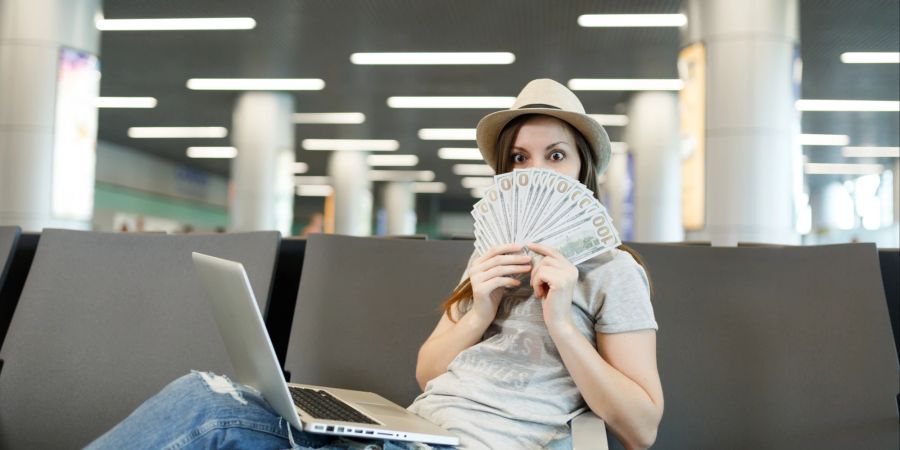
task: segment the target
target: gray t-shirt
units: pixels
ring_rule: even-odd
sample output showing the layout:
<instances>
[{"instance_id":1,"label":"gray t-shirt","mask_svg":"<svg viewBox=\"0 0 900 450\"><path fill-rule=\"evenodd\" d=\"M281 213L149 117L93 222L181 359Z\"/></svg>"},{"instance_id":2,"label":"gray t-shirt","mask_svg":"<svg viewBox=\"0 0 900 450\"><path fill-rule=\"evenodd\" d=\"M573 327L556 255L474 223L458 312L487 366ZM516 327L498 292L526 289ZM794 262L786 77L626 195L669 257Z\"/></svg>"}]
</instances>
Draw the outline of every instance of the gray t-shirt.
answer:
<instances>
[{"instance_id":1,"label":"gray t-shirt","mask_svg":"<svg viewBox=\"0 0 900 450\"><path fill-rule=\"evenodd\" d=\"M409 410L449 430L460 438L461 448L472 449L529 448L571 448L569 421L587 409L580 393L564 365L543 321L541 302L532 295L513 306L508 317L496 319L485 332L482 341L462 351L449 365L447 372L433 379L426 385L425 392L416 398ZM657 328L650 300L649 286L644 269L626 252L615 249L578 265L579 279L574 292L572 314L577 328L592 344L596 345L595 333L616 333Z\"/></svg>"}]
</instances>

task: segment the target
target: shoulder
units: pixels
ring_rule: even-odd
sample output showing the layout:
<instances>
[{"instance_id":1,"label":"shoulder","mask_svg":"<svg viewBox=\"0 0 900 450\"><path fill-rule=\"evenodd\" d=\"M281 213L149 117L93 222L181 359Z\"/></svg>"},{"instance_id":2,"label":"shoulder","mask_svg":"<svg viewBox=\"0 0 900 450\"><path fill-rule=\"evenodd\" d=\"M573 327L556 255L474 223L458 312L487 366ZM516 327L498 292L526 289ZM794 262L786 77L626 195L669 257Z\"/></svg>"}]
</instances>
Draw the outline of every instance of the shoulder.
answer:
<instances>
[{"instance_id":1,"label":"shoulder","mask_svg":"<svg viewBox=\"0 0 900 450\"><path fill-rule=\"evenodd\" d=\"M629 252L615 248L578 265L581 280L590 286L593 291L608 291L622 289L629 290L649 291L649 279L645 270Z\"/></svg>"}]
</instances>

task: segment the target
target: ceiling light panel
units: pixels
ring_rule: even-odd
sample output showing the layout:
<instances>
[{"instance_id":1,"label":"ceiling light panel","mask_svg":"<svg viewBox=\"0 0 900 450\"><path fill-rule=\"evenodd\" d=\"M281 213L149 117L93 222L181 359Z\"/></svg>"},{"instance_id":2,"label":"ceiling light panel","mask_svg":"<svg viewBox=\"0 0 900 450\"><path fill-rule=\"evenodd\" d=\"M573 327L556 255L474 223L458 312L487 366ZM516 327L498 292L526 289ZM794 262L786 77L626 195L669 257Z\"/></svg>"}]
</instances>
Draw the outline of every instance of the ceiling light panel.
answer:
<instances>
[{"instance_id":1,"label":"ceiling light panel","mask_svg":"<svg viewBox=\"0 0 900 450\"><path fill-rule=\"evenodd\" d=\"M900 147L878 147L869 146L865 147L844 147L841 154L845 157L856 158L854 157L867 158L896 158L900 157Z\"/></svg>"},{"instance_id":2,"label":"ceiling light panel","mask_svg":"<svg viewBox=\"0 0 900 450\"><path fill-rule=\"evenodd\" d=\"M97 97L94 104L99 108L155 108L157 105L157 100L152 97Z\"/></svg>"},{"instance_id":3,"label":"ceiling light panel","mask_svg":"<svg viewBox=\"0 0 900 450\"><path fill-rule=\"evenodd\" d=\"M603 126L625 126L629 124L629 119L627 115L599 114L589 114L589 116Z\"/></svg>"},{"instance_id":4,"label":"ceiling light panel","mask_svg":"<svg viewBox=\"0 0 900 450\"><path fill-rule=\"evenodd\" d=\"M423 181L428 182L433 181L435 177L435 173L429 170L419 171L389 170L370 170L368 173L370 181L396 181L400 182L407 181Z\"/></svg>"},{"instance_id":5,"label":"ceiling light panel","mask_svg":"<svg viewBox=\"0 0 900 450\"><path fill-rule=\"evenodd\" d=\"M446 147L438 149L438 155L440 159L455 160L484 160L478 148L458 148Z\"/></svg>"},{"instance_id":6,"label":"ceiling light panel","mask_svg":"<svg viewBox=\"0 0 900 450\"><path fill-rule=\"evenodd\" d=\"M185 154L190 158L209 158L228 159L236 157L238 152L235 147L188 147Z\"/></svg>"},{"instance_id":7,"label":"ceiling light panel","mask_svg":"<svg viewBox=\"0 0 900 450\"><path fill-rule=\"evenodd\" d=\"M485 164L455 164L452 169L453 173L460 176L493 176L495 173L493 168Z\"/></svg>"},{"instance_id":8,"label":"ceiling light panel","mask_svg":"<svg viewBox=\"0 0 900 450\"><path fill-rule=\"evenodd\" d=\"M128 136L132 138L222 138L227 137L228 133L227 129L223 127L132 127L128 129Z\"/></svg>"},{"instance_id":9,"label":"ceiling light panel","mask_svg":"<svg viewBox=\"0 0 900 450\"><path fill-rule=\"evenodd\" d=\"M583 27L681 27L687 25L687 17L683 14L586 14L578 17L578 24Z\"/></svg>"},{"instance_id":10,"label":"ceiling light panel","mask_svg":"<svg viewBox=\"0 0 900 450\"><path fill-rule=\"evenodd\" d=\"M152 31L195 30L249 30L255 28L256 22L253 18L245 17L221 18L167 18L145 19L99 19L95 21L96 28L101 31Z\"/></svg>"},{"instance_id":11,"label":"ceiling light panel","mask_svg":"<svg viewBox=\"0 0 900 450\"><path fill-rule=\"evenodd\" d=\"M321 185L310 184L308 185L296 185L296 196L317 197L327 197L333 194L334 190L332 186L323 184Z\"/></svg>"},{"instance_id":12,"label":"ceiling light panel","mask_svg":"<svg viewBox=\"0 0 900 450\"><path fill-rule=\"evenodd\" d=\"M803 146L845 146L849 144L849 136L845 135L827 134L801 134L799 137L799 143Z\"/></svg>"},{"instance_id":13,"label":"ceiling light panel","mask_svg":"<svg viewBox=\"0 0 900 450\"><path fill-rule=\"evenodd\" d=\"M188 80L186 84L189 90L229 90L252 91L293 91L320 90L324 88L325 84L322 79L289 79L285 78L279 79L252 79L230 78L193 78Z\"/></svg>"},{"instance_id":14,"label":"ceiling light panel","mask_svg":"<svg viewBox=\"0 0 900 450\"><path fill-rule=\"evenodd\" d=\"M365 114L358 112L347 112L345 113L297 113L293 114L293 122L299 124L360 124L365 122Z\"/></svg>"},{"instance_id":15,"label":"ceiling light panel","mask_svg":"<svg viewBox=\"0 0 900 450\"><path fill-rule=\"evenodd\" d=\"M472 128L427 128L418 130L418 137L423 140L476 140L476 129Z\"/></svg>"},{"instance_id":16,"label":"ceiling light panel","mask_svg":"<svg viewBox=\"0 0 900 450\"><path fill-rule=\"evenodd\" d=\"M308 164L304 162L294 162L292 170L294 174L301 174L306 173L309 169Z\"/></svg>"},{"instance_id":17,"label":"ceiling light panel","mask_svg":"<svg viewBox=\"0 0 900 450\"><path fill-rule=\"evenodd\" d=\"M327 176L295 176L294 179L295 184L300 185L331 185L331 178Z\"/></svg>"},{"instance_id":18,"label":"ceiling light panel","mask_svg":"<svg viewBox=\"0 0 900 450\"><path fill-rule=\"evenodd\" d=\"M861 100L823 100L804 99L796 101L795 106L798 111L843 111L866 112L895 112L900 111L900 101L883 101Z\"/></svg>"},{"instance_id":19,"label":"ceiling light panel","mask_svg":"<svg viewBox=\"0 0 900 450\"><path fill-rule=\"evenodd\" d=\"M414 166L418 164L418 157L415 155L367 155L367 161L370 166Z\"/></svg>"},{"instance_id":20,"label":"ceiling light panel","mask_svg":"<svg viewBox=\"0 0 900 450\"><path fill-rule=\"evenodd\" d=\"M351 63L359 65L503 65L512 64L515 60L515 54L508 52L395 52L391 53L353 53L350 57Z\"/></svg>"},{"instance_id":21,"label":"ceiling light panel","mask_svg":"<svg viewBox=\"0 0 900 450\"><path fill-rule=\"evenodd\" d=\"M494 177L465 177L461 179L461 185L465 188L470 189L475 188L488 187L494 183Z\"/></svg>"},{"instance_id":22,"label":"ceiling light panel","mask_svg":"<svg viewBox=\"0 0 900 450\"><path fill-rule=\"evenodd\" d=\"M846 52L841 54L840 58L843 63L852 64L876 64L880 63L885 64L896 64L900 63L900 52Z\"/></svg>"},{"instance_id":23,"label":"ceiling light panel","mask_svg":"<svg viewBox=\"0 0 900 450\"><path fill-rule=\"evenodd\" d=\"M446 184L442 182L414 182L413 185L413 192L418 193L431 193L435 194L444 193L446 190Z\"/></svg>"},{"instance_id":24,"label":"ceiling light panel","mask_svg":"<svg viewBox=\"0 0 900 450\"><path fill-rule=\"evenodd\" d=\"M511 107L515 101L515 97L499 97L483 96L479 97L465 96L444 96L440 97L432 96L395 96L387 98L387 105L392 108L411 108L454 109L502 109Z\"/></svg>"},{"instance_id":25,"label":"ceiling light panel","mask_svg":"<svg viewBox=\"0 0 900 450\"><path fill-rule=\"evenodd\" d=\"M569 79L568 86L571 90L580 91L678 91L682 89L684 83L679 79Z\"/></svg>"},{"instance_id":26,"label":"ceiling light panel","mask_svg":"<svg viewBox=\"0 0 900 450\"><path fill-rule=\"evenodd\" d=\"M317 150L358 151L396 151L399 147L399 142L396 140L372 139L304 139L301 143L302 148L306 150Z\"/></svg>"},{"instance_id":27,"label":"ceiling light panel","mask_svg":"<svg viewBox=\"0 0 900 450\"><path fill-rule=\"evenodd\" d=\"M859 175L880 174L885 168L879 164L842 164L820 163L806 163L804 166L804 173L809 174L838 175Z\"/></svg>"}]
</instances>

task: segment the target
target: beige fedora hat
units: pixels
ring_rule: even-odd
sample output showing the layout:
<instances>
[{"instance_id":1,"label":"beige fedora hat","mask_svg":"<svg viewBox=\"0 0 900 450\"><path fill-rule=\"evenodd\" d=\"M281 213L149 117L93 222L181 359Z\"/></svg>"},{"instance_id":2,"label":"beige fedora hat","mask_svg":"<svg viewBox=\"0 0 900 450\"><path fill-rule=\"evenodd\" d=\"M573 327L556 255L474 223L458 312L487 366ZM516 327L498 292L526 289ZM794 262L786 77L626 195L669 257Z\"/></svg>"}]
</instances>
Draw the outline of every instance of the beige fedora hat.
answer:
<instances>
[{"instance_id":1,"label":"beige fedora hat","mask_svg":"<svg viewBox=\"0 0 900 450\"><path fill-rule=\"evenodd\" d=\"M583 106L574 93L560 83L550 79L537 79L528 83L519 94L511 108L489 114L480 120L476 129L476 138L478 146L486 162L492 167L496 167L496 147L499 133L509 121L520 115L529 114L541 114L555 117L568 123L577 129L587 140L595 157L598 174L603 172L609 163L611 151L610 141L607 133L601 125L586 114Z\"/></svg>"}]
</instances>

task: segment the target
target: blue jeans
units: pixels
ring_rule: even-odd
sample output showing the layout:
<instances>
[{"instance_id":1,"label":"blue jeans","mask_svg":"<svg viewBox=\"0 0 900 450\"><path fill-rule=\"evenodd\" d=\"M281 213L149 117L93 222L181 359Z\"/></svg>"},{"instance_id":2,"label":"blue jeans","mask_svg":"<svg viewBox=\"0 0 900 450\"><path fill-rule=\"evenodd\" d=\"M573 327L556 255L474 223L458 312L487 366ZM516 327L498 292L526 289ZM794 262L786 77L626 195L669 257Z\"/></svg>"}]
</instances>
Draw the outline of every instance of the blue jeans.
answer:
<instances>
[{"instance_id":1,"label":"blue jeans","mask_svg":"<svg viewBox=\"0 0 900 450\"><path fill-rule=\"evenodd\" d=\"M238 383L233 383L226 377L204 372L195 371L172 382L157 394L146 401L124 420L85 448L90 450L105 449L239 449L295 449L410 450L447 448L399 441L359 440L308 433L296 430L273 410L256 390Z\"/></svg>"}]
</instances>

